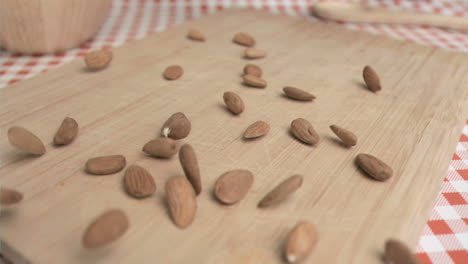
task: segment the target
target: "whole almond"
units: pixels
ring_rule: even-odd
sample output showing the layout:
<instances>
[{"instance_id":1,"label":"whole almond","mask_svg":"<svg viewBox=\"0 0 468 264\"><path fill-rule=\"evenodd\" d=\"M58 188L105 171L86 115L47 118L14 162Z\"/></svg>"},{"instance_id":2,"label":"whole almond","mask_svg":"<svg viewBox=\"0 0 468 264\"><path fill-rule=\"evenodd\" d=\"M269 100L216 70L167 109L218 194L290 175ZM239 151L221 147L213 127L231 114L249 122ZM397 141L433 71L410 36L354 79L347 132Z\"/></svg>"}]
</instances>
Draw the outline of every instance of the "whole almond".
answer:
<instances>
[{"instance_id":1,"label":"whole almond","mask_svg":"<svg viewBox=\"0 0 468 264\"><path fill-rule=\"evenodd\" d=\"M287 97L288 97L295 100L302 101L311 101L316 98L315 96L308 92L294 87L284 87L283 90Z\"/></svg>"},{"instance_id":2,"label":"whole almond","mask_svg":"<svg viewBox=\"0 0 468 264\"><path fill-rule=\"evenodd\" d=\"M356 145L357 143L357 138L355 134L350 131L343 128L335 125L331 125L330 128L342 141L346 146L351 147Z\"/></svg>"},{"instance_id":3,"label":"whole almond","mask_svg":"<svg viewBox=\"0 0 468 264\"><path fill-rule=\"evenodd\" d=\"M382 161L374 156L373 156L369 154L364 154L362 153L357 155L356 160L357 165L365 172L370 176L375 179L379 181L385 181L389 179L393 174L393 172L392 168Z\"/></svg>"},{"instance_id":4,"label":"whole almond","mask_svg":"<svg viewBox=\"0 0 468 264\"><path fill-rule=\"evenodd\" d=\"M236 33L233 39L233 43L234 42L241 45L250 47L255 45L256 42L254 38L250 35L246 33L240 32L238 33Z\"/></svg>"},{"instance_id":5,"label":"whole almond","mask_svg":"<svg viewBox=\"0 0 468 264\"><path fill-rule=\"evenodd\" d=\"M92 158L87 161L85 166L87 172L92 174L99 175L106 175L115 173L121 171L126 165L126 160L124 156L120 155L111 155L109 156L104 156Z\"/></svg>"},{"instance_id":6,"label":"whole almond","mask_svg":"<svg viewBox=\"0 0 468 264\"><path fill-rule=\"evenodd\" d=\"M167 204L173 221L175 225L181 228L186 228L192 223L196 213L197 208L196 197L194 190L192 186L185 177L181 176L174 176L168 180L165 187L167 200Z\"/></svg>"},{"instance_id":7,"label":"whole almond","mask_svg":"<svg viewBox=\"0 0 468 264\"><path fill-rule=\"evenodd\" d=\"M245 107L244 104L244 103L240 96L233 92L227 91L229 92L225 92L223 96L224 101L229 111L233 113L234 115L238 115L243 112Z\"/></svg>"},{"instance_id":8,"label":"whole almond","mask_svg":"<svg viewBox=\"0 0 468 264\"><path fill-rule=\"evenodd\" d=\"M382 88L380 82L380 80L377 74L374 69L370 66L365 66L363 70L363 78L369 90L376 92L380 91Z\"/></svg>"},{"instance_id":9,"label":"whole almond","mask_svg":"<svg viewBox=\"0 0 468 264\"><path fill-rule=\"evenodd\" d=\"M259 49L253 48L247 48L244 52L244 57L248 59L257 59L266 57L267 53L264 51Z\"/></svg>"},{"instance_id":10,"label":"whole almond","mask_svg":"<svg viewBox=\"0 0 468 264\"><path fill-rule=\"evenodd\" d=\"M192 40L204 42L202 41L205 41L205 37L204 34L199 31L195 29L190 29L187 37Z\"/></svg>"},{"instance_id":11,"label":"whole almond","mask_svg":"<svg viewBox=\"0 0 468 264\"><path fill-rule=\"evenodd\" d=\"M169 158L175 155L178 151L176 142L173 140L169 138L158 138L153 140L152 140L145 144L142 150L144 152L149 155L159 158Z\"/></svg>"},{"instance_id":12,"label":"whole almond","mask_svg":"<svg viewBox=\"0 0 468 264\"><path fill-rule=\"evenodd\" d=\"M301 187L303 181L303 177L299 175L294 175L285 180L268 193L263 199L259 202L258 207L266 207L278 204L284 200L292 194Z\"/></svg>"},{"instance_id":13,"label":"whole almond","mask_svg":"<svg viewBox=\"0 0 468 264\"><path fill-rule=\"evenodd\" d=\"M113 54L111 50L103 49L105 50L98 50L89 52L86 54L84 59L85 63L90 70L99 70L104 68L108 66L112 60L113 58Z\"/></svg>"},{"instance_id":14,"label":"whole almond","mask_svg":"<svg viewBox=\"0 0 468 264\"><path fill-rule=\"evenodd\" d=\"M214 190L214 194L216 198L220 201L225 204L233 204L238 202L244 198L250 189L253 184L254 179L253 175L250 171L246 170L233 170L225 173L220 176L215 183Z\"/></svg>"},{"instance_id":15,"label":"whole almond","mask_svg":"<svg viewBox=\"0 0 468 264\"><path fill-rule=\"evenodd\" d=\"M17 148L23 151L36 155L43 155L46 151L45 147L41 140L35 135L27 129L20 127L11 127L8 131L8 138L10 143Z\"/></svg>"},{"instance_id":16,"label":"whole almond","mask_svg":"<svg viewBox=\"0 0 468 264\"><path fill-rule=\"evenodd\" d=\"M247 128L244 133L243 136L245 139L249 139L261 137L267 134L270 130L270 125L267 123L263 121L256 121Z\"/></svg>"},{"instance_id":17,"label":"whole almond","mask_svg":"<svg viewBox=\"0 0 468 264\"><path fill-rule=\"evenodd\" d=\"M71 143L76 137L78 133L79 129L78 123L72 118L68 117L66 117L63 121L61 125L55 135L53 140L55 145L67 145Z\"/></svg>"},{"instance_id":18,"label":"whole almond","mask_svg":"<svg viewBox=\"0 0 468 264\"><path fill-rule=\"evenodd\" d=\"M151 174L147 170L140 166L136 165L132 165L127 168L125 173L124 180L124 185L126 190L128 194L136 198L143 198L151 196L156 190L156 185L154 180Z\"/></svg>"},{"instance_id":19,"label":"whole almond","mask_svg":"<svg viewBox=\"0 0 468 264\"><path fill-rule=\"evenodd\" d=\"M291 132L297 139L306 144L313 145L317 144L320 140L320 137L313 127L310 122L305 119L301 118L299 118L292 121L290 130Z\"/></svg>"},{"instance_id":20,"label":"whole almond","mask_svg":"<svg viewBox=\"0 0 468 264\"><path fill-rule=\"evenodd\" d=\"M288 263L295 263L303 261L308 255L310 255L315 248L318 241L318 232L315 226L309 222L303 221L296 224L296 225L290 233L287 240L286 247L285 255Z\"/></svg>"},{"instance_id":21,"label":"whole almond","mask_svg":"<svg viewBox=\"0 0 468 264\"><path fill-rule=\"evenodd\" d=\"M400 241L399 241L391 239L386 241L385 246L385 258L388 263L401 264L419 264L419 262L415 256L409 248L404 244Z\"/></svg>"},{"instance_id":22,"label":"whole almond","mask_svg":"<svg viewBox=\"0 0 468 264\"><path fill-rule=\"evenodd\" d=\"M6 207L11 206L18 203L23 199L23 195L19 192L13 189L2 187L0 189L0 206L2 207Z\"/></svg>"},{"instance_id":23,"label":"whole almond","mask_svg":"<svg viewBox=\"0 0 468 264\"><path fill-rule=\"evenodd\" d=\"M185 175L193 187L196 194L200 194L202 190L202 186L200 172L197 158L194 150L192 146L188 143L183 145L180 149L179 154L179 159L182 167L184 171Z\"/></svg>"},{"instance_id":24,"label":"whole almond","mask_svg":"<svg viewBox=\"0 0 468 264\"><path fill-rule=\"evenodd\" d=\"M261 78L250 74L247 74L243 76L243 83L248 86L259 88L264 88L267 86L267 82Z\"/></svg>"},{"instance_id":25,"label":"whole almond","mask_svg":"<svg viewBox=\"0 0 468 264\"><path fill-rule=\"evenodd\" d=\"M248 64L246 65L245 65L243 70L244 74L249 74L254 76L261 77L263 72L261 68L258 66L254 64Z\"/></svg>"},{"instance_id":26,"label":"whole almond","mask_svg":"<svg viewBox=\"0 0 468 264\"><path fill-rule=\"evenodd\" d=\"M101 247L106 245L116 240L124 234L128 230L129 226L129 222L128 218L124 212L120 210L116 209L112 209L102 214L95 219L87 228L84 234L82 239L82 243L85 248L92 249Z\"/></svg>"},{"instance_id":27,"label":"whole almond","mask_svg":"<svg viewBox=\"0 0 468 264\"><path fill-rule=\"evenodd\" d=\"M164 77L168 80L175 80L180 78L183 74L183 70L181 66L177 65L173 65L166 68L163 74Z\"/></svg>"},{"instance_id":28,"label":"whole almond","mask_svg":"<svg viewBox=\"0 0 468 264\"><path fill-rule=\"evenodd\" d=\"M174 114L166 121L161 129L161 134L166 137L169 137L176 140L182 139L188 136L190 132L191 128L191 123L187 117L183 114L183 113L179 112Z\"/></svg>"}]
</instances>

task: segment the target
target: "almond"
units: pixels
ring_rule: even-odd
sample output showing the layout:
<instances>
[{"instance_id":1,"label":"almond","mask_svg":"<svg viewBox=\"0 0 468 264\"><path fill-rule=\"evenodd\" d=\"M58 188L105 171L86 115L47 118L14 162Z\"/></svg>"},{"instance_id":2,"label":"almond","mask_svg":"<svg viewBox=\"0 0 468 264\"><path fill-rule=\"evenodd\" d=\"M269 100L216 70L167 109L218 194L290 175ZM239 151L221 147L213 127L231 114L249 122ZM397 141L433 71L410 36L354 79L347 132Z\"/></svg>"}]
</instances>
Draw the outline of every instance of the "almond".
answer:
<instances>
[{"instance_id":1,"label":"almond","mask_svg":"<svg viewBox=\"0 0 468 264\"><path fill-rule=\"evenodd\" d=\"M178 151L177 146L175 141L169 138L158 138L153 140L152 140L145 144L142 150L144 152L149 155L160 158L169 158L175 155Z\"/></svg>"},{"instance_id":2,"label":"almond","mask_svg":"<svg viewBox=\"0 0 468 264\"><path fill-rule=\"evenodd\" d=\"M154 180L151 174L147 170L140 166L136 165L132 165L127 168L125 173L124 180L124 185L126 190L128 194L136 198L143 198L151 196L156 190L156 185Z\"/></svg>"},{"instance_id":3,"label":"almond","mask_svg":"<svg viewBox=\"0 0 468 264\"><path fill-rule=\"evenodd\" d=\"M174 176L168 180L165 187L167 199L167 203L172 219L176 226L182 228L186 228L192 223L196 213L197 208L196 197L194 190L192 186L185 177L181 176Z\"/></svg>"},{"instance_id":4,"label":"almond","mask_svg":"<svg viewBox=\"0 0 468 264\"><path fill-rule=\"evenodd\" d=\"M288 97L295 100L302 101L311 101L316 98L315 96L308 92L294 87L284 87L283 90L287 97Z\"/></svg>"},{"instance_id":5,"label":"almond","mask_svg":"<svg viewBox=\"0 0 468 264\"><path fill-rule=\"evenodd\" d=\"M204 42L202 41L205 41L205 37L204 34L199 31L195 29L190 29L188 33L188 38L192 40Z\"/></svg>"},{"instance_id":6,"label":"almond","mask_svg":"<svg viewBox=\"0 0 468 264\"><path fill-rule=\"evenodd\" d=\"M92 158L87 161L85 166L87 172L92 174L99 175L103 175L112 174L121 171L126 165L126 160L124 156L120 155L111 155L109 156L104 156Z\"/></svg>"},{"instance_id":7,"label":"almond","mask_svg":"<svg viewBox=\"0 0 468 264\"><path fill-rule=\"evenodd\" d=\"M269 124L263 121L256 121L248 127L245 131L243 136L245 139L249 139L261 137L265 135L270 131L270 127Z\"/></svg>"},{"instance_id":8,"label":"almond","mask_svg":"<svg viewBox=\"0 0 468 264\"><path fill-rule=\"evenodd\" d=\"M391 239L386 241L385 246L385 258L389 263L400 264L419 264L419 262L415 256L407 246L400 241L399 241Z\"/></svg>"},{"instance_id":9,"label":"almond","mask_svg":"<svg viewBox=\"0 0 468 264\"><path fill-rule=\"evenodd\" d=\"M355 134L350 131L343 128L335 125L331 125L330 128L342 141L346 146L351 147L356 145L357 143L357 138Z\"/></svg>"},{"instance_id":10,"label":"almond","mask_svg":"<svg viewBox=\"0 0 468 264\"><path fill-rule=\"evenodd\" d=\"M247 48L244 52L244 57L248 59L257 59L266 57L266 52L262 50L254 48Z\"/></svg>"},{"instance_id":11,"label":"almond","mask_svg":"<svg viewBox=\"0 0 468 264\"><path fill-rule=\"evenodd\" d=\"M95 219L87 228L84 234L82 239L82 243L85 248L92 249L101 247L110 243L116 240L124 234L128 230L129 226L129 222L128 218L124 212L120 210L116 209L112 209L102 214Z\"/></svg>"},{"instance_id":12,"label":"almond","mask_svg":"<svg viewBox=\"0 0 468 264\"><path fill-rule=\"evenodd\" d=\"M258 207L266 207L278 204L284 200L298 189L301 187L303 181L303 177L299 175L295 175L290 177L281 183L272 190L259 202Z\"/></svg>"},{"instance_id":13,"label":"almond","mask_svg":"<svg viewBox=\"0 0 468 264\"><path fill-rule=\"evenodd\" d=\"M183 74L183 68L178 65L174 65L166 68L163 74L164 77L168 80L175 80L180 78Z\"/></svg>"},{"instance_id":14,"label":"almond","mask_svg":"<svg viewBox=\"0 0 468 264\"><path fill-rule=\"evenodd\" d=\"M380 91L382 89L381 87L380 80L377 74L373 68L369 66L365 66L363 70L363 77L366 84L369 90L376 92Z\"/></svg>"},{"instance_id":15,"label":"almond","mask_svg":"<svg viewBox=\"0 0 468 264\"><path fill-rule=\"evenodd\" d=\"M244 103L240 96L233 92L227 91L229 92L225 92L223 96L224 101L229 111L233 113L234 115L238 115L244 111Z\"/></svg>"},{"instance_id":16,"label":"almond","mask_svg":"<svg viewBox=\"0 0 468 264\"><path fill-rule=\"evenodd\" d=\"M296 224L296 225L290 233L287 240L286 246L286 250L285 254L286 258L289 263L295 263L303 261L308 255L310 255L315 248L318 241L318 232L314 225L306 221L302 221Z\"/></svg>"},{"instance_id":17,"label":"almond","mask_svg":"<svg viewBox=\"0 0 468 264\"><path fill-rule=\"evenodd\" d=\"M243 83L248 86L259 88L264 88L267 86L267 82L261 78L253 75L247 74L243 76Z\"/></svg>"},{"instance_id":18,"label":"almond","mask_svg":"<svg viewBox=\"0 0 468 264\"><path fill-rule=\"evenodd\" d=\"M356 160L357 165L365 172L370 176L375 179L379 181L385 181L389 179L393 174L393 172L392 168L379 159L369 154L362 154L362 153L357 155Z\"/></svg>"},{"instance_id":19,"label":"almond","mask_svg":"<svg viewBox=\"0 0 468 264\"><path fill-rule=\"evenodd\" d=\"M179 155L179 159L182 167L187 178L192 185L197 195L201 193L202 189L201 177L197 158L195 152L193 148L190 144L185 144L180 148Z\"/></svg>"},{"instance_id":20,"label":"almond","mask_svg":"<svg viewBox=\"0 0 468 264\"><path fill-rule=\"evenodd\" d=\"M104 68L108 66L112 60L113 59L113 55L112 51L104 49L105 50L98 50L89 52L86 54L84 59L85 63L90 70L99 70Z\"/></svg>"},{"instance_id":21,"label":"almond","mask_svg":"<svg viewBox=\"0 0 468 264\"><path fill-rule=\"evenodd\" d=\"M21 150L35 155L43 155L46 151L45 147L41 140L35 135L31 132L21 127L11 127L8 131L8 138L11 144Z\"/></svg>"},{"instance_id":22,"label":"almond","mask_svg":"<svg viewBox=\"0 0 468 264\"><path fill-rule=\"evenodd\" d=\"M67 117L66 117L59 128L54 137L54 144L59 145L67 145L71 143L76 137L78 133L79 128L78 124L73 118Z\"/></svg>"},{"instance_id":23,"label":"almond","mask_svg":"<svg viewBox=\"0 0 468 264\"><path fill-rule=\"evenodd\" d=\"M243 70L244 74L247 74L252 75L257 77L261 77L263 72L261 68L258 66L254 64L249 64L245 65Z\"/></svg>"},{"instance_id":24,"label":"almond","mask_svg":"<svg viewBox=\"0 0 468 264\"><path fill-rule=\"evenodd\" d=\"M310 122L305 119L301 118L299 118L292 121L290 130L291 132L297 139L306 144L313 145L317 144L320 140L320 137L313 127Z\"/></svg>"},{"instance_id":25,"label":"almond","mask_svg":"<svg viewBox=\"0 0 468 264\"><path fill-rule=\"evenodd\" d=\"M238 33L236 33L233 39L233 43L234 42L241 45L250 47L255 45L256 42L254 38L250 35L246 33L240 32Z\"/></svg>"},{"instance_id":26,"label":"almond","mask_svg":"<svg viewBox=\"0 0 468 264\"><path fill-rule=\"evenodd\" d=\"M19 192L13 189L2 187L0 189L0 206L2 207L6 207L11 206L18 203L23 199L23 195Z\"/></svg>"},{"instance_id":27,"label":"almond","mask_svg":"<svg viewBox=\"0 0 468 264\"><path fill-rule=\"evenodd\" d=\"M214 194L218 200L225 204L233 204L238 202L244 198L250 189L253 184L254 179L253 175L250 171L246 170L233 170L225 173L220 176L215 183L214 190Z\"/></svg>"},{"instance_id":28,"label":"almond","mask_svg":"<svg viewBox=\"0 0 468 264\"><path fill-rule=\"evenodd\" d=\"M189 135L191 128L191 123L187 117L183 114L183 113L180 112L173 114L164 124L161 130L161 134L166 137L169 137L173 139L178 140L186 137Z\"/></svg>"}]
</instances>

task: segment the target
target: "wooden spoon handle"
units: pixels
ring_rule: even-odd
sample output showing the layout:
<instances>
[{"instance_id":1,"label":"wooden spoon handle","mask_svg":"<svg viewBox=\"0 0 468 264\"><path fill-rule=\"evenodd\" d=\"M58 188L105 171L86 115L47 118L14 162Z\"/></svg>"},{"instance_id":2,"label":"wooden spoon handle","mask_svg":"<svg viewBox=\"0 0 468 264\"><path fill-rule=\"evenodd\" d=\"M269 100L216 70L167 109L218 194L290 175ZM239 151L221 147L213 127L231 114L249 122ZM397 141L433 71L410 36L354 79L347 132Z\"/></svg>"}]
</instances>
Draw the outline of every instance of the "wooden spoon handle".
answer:
<instances>
[{"instance_id":1,"label":"wooden spoon handle","mask_svg":"<svg viewBox=\"0 0 468 264\"><path fill-rule=\"evenodd\" d=\"M325 19L338 21L353 22L380 23L418 25L423 25L432 26L449 29L464 30L468 30L468 19L463 17L456 17L432 14L403 11L394 11L381 8L366 7L360 4L339 2L330 2L326 1L317 4L314 9L315 14L320 17Z\"/></svg>"}]
</instances>

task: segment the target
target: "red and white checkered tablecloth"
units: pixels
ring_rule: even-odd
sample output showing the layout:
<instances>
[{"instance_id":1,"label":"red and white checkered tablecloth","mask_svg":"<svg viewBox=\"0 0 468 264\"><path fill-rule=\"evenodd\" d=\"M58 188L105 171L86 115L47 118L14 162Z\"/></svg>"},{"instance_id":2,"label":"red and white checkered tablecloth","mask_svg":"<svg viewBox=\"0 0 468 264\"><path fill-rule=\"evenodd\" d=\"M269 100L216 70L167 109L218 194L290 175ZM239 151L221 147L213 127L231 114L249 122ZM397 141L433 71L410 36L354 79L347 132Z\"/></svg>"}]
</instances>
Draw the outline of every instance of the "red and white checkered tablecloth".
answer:
<instances>
[{"instance_id":1,"label":"red and white checkered tablecloth","mask_svg":"<svg viewBox=\"0 0 468 264\"><path fill-rule=\"evenodd\" d=\"M231 7L250 7L266 10L273 13L281 13L294 16L310 17L309 10L318 1L314 0L115 0L109 17L95 38L75 49L52 55L23 56L5 51L0 51L0 88L20 81L84 55L88 50L121 45L130 40L142 38L182 22ZM416 254L422 263L451 264L449 263L468 264L468 121L465 126L434 208L421 236ZM441 29L429 27L377 24L340 23L345 27L355 30L360 30L414 42L425 45L432 45L453 51L468 52L468 32ZM364 4L394 9L398 8L454 16L468 16L468 0L357 0Z\"/></svg>"}]
</instances>

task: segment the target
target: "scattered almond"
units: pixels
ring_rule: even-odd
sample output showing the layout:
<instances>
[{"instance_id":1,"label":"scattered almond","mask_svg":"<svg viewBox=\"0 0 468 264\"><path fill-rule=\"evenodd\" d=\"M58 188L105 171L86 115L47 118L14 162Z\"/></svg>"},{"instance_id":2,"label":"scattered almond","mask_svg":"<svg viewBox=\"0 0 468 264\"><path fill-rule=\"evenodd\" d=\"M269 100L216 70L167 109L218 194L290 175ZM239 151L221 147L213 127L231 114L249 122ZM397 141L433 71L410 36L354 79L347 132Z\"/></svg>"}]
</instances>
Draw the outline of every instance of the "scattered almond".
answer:
<instances>
[{"instance_id":1,"label":"scattered almond","mask_svg":"<svg viewBox=\"0 0 468 264\"><path fill-rule=\"evenodd\" d=\"M76 137L78 133L79 128L78 124L73 118L67 117L66 117L63 121L61 125L55 135L53 140L55 145L67 145L71 143Z\"/></svg>"},{"instance_id":2,"label":"scattered almond","mask_svg":"<svg viewBox=\"0 0 468 264\"><path fill-rule=\"evenodd\" d=\"M244 57L248 59L257 59L266 57L266 52L262 50L254 48L247 48L244 53Z\"/></svg>"},{"instance_id":3,"label":"scattered almond","mask_svg":"<svg viewBox=\"0 0 468 264\"><path fill-rule=\"evenodd\" d=\"M161 130L161 134L166 137L168 137L177 140L182 139L188 136L190 132L191 128L191 123L187 117L183 114L183 113L180 112L173 114L164 124Z\"/></svg>"},{"instance_id":4,"label":"scattered almond","mask_svg":"<svg viewBox=\"0 0 468 264\"><path fill-rule=\"evenodd\" d=\"M99 175L106 175L115 173L121 171L126 165L126 160L124 156L120 155L112 155L110 156L104 156L92 158L87 161L85 166L87 172L92 174Z\"/></svg>"},{"instance_id":5,"label":"scattered almond","mask_svg":"<svg viewBox=\"0 0 468 264\"><path fill-rule=\"evenodd\" d=\"M295 263L303 261L309 255L310 255L315 248L318 241L318 232L314 225L305 221L303 221L296 224L296 225L290 233L287 240L286 246L286 250L285 255L288 263Z\"/></svg>"},{"instance_id":6,"label":"scattered almond","mask_svg":"<svg viewBox=\"0 0 468 264\"><path fill-rule=\"evenodd\" d=\"M297 139L306 144L313 145L317 144L320 140L320 137L313 127L310 122L305 119L301 118L299 118L292 121L290 130L291 132Z\"/></svg>"},{"instance_id":7,"label":"scattered almond","mask_svg":"<svg viewBox=\"0 0 468 264\"><path fill-rule=\"evenodd\" d=\"M363 77L366 84L369 90L376 92L380 91L382 89L381 87L380 80L377 74L373 68L369 66L365 66L363 70Z\"/></svg>"},{"instance_id":8,"label":"scattered almond","mask_svg":"<svg viewBox=\"0 0 468 264\"><path fill-rule=\"evenodd\" d=\"M346 146L351 147L356 145L357 143L357 138L355 134L350 131L343 128L335 125L331 125L330 128L342 141Z\"/></svg>"},{"instance_id":9,"label":"scattered almond","mask_svg":"<svg viewBox=\"0 0 468 264\"><path fill-rule=\"evenodd\" d=\"M174 220L175 225L181 228L186 228L192 223L196 213L197 208L196 197L194 190L192 186L185 177L181 176L174 176L168 180L165 187L167 199L167 203L173 222Z\"/></svg>"},{"instance_id":10,"label":"scattered almond","mask_svg":"<svg viewBox=\"0 0 468 264\"><path fill-rule=\"evenodd\" d=\"M240 32L238 33L236 33L233 39L233 43L234 42L241 45L250 47L255 45L256 42L254 38L250 35L246 33Z\"/></svg>"},{"instance_id":11,"label":"scattered almond","mask_svg":"<svg viewBox=\"0 0 468 264\"><path fill-rule=\"evenodd\" d=\"M393 172L392 168L385 163L379 159L369 154L362 154L362 153L357 155L356 160L357 165L365 172L370 176L375 179L381 181L385 181L389 179L393 174Z\"/></svg>"},{"instance_id":12,"label":"scattered almond","mask_svg":"<svg viewBox=\"0 0 468 264\"><path fill-rule=\"evenodd\" d=\"M227 91L229 92L225 92L223 96L224 101L229 111L236 115L238 115L244 111L244 105L243 101L240 96L233 92Z\"/></svg>"},{"instance_id":13,"label":"scattered almond","mask_svg":"<svg viewBox=\"0 0 468 264\"><path fill-rule=\"evenodd\" d=\"M238 202L244 198L253 184L254 179L253 175L250 171L246 170L233 170L225 173L220 176L215 183L214 189L214 193L217 199L223 203L228 204L233 204Z\"/></svg>"},{"instance_id":14,"label":"scattered almond","mask_svg":"<svg viewBox=\"0 0 468 264\"><path fill-rule=\"evenodd\" d=\"M175 80L180 78L183 74L183 70L181 66L177 65L173 65L166 68L163 74L164 77L168 80Z\"/></svg>"},{"instance_id":15,"label":"scattered almond","mask_svg":"<svg viewBox=\"0 0 468 264\"><path fill-rule=\"evenodd\" d=\"M300 101L311 101L316 98L315 96L308 92L294 87L284 87L283 90L287 97Z\"/></svg>"},{"instance_id":16,"label":"scattered almond","mask_svg":"<svg viewBox=\"0 0 468 264\"><path fill-rule=\"evenodd\" d=\"M278 204L284 200L301 187L303 181L303 177L299 175L295 175L290 177L281 183L272 190L259 202L258 207L266 207Z\"/></svg>"},{"instance_id":17,"label":"scattered almond","mask_svg":"<svg viewBox=\"0 0 468 264\"><path fill-rule=\"evenodd\" d=\"M85 56L84 61L85 59L85 63L90 70L99 70L105 68L109 65L113 58L113 54L111 50L103 49L104 50L99 50L88 52Z\"/></svg>"},{"instance_id":18,"label":"scattered almond","mask_svg":"<svg viewBox=\"0 0 468 264\"><path fill-rule=\"evenodd\" d=\"M188 33L188 38L192 40L199 41L205 41L205 37L204 34L199 31L195 29L190 29Z\"/></svg>"},{"instance_id":19,"label":"scattered almond","mask_svg":"<svg viewBox=\"0 0 468 264\"><path fill-rule=\"evenodd\" d=\"M128 218L124 212L120 210L116 209L112 209L102 214L95 219L87 228L84 234L82 239L82 243L85 248L92 249L101 247L106 245L116 240L124 234L128 230L129 226L129 222Z\"/></svg>"},{"instance_id":20,"label":"scattered almond","mask_svg":"<svg viewBox=\"0 0 468 264\"><path fill-rule=\"evenodd\" d=\"M385 246L385 258L389 263L400 264L419 264L419 262L415 256L409 248L404 244L400 241L399 241L391 239L386 241Z\"/></svg>"},{"instance_id":21,"label":"scattered almond","mask_svg":"<svg viewBox=\"0 0 468 264\"><path fill-rule=\"evenodd\" d=\"M2 187L0 189L0 206L2 207L6 207L11 206L18 203L23 199L23 195L19 192L13 189Z\"/></svg>"},{"instance_id":22,"label":"scattered almond","mask_svg":"<svg viewBox=\"0 0 468 264\"><path fill-rule=\"evenodd\" d=\"M261 137L267 134L270 130L270 125L267 123L263 121L256 121L247 128L244 133L243 136L245 139L249 139Z\"/></svg>"},{"instance_id":23,"label":"scattered almond","mask_svg":"<svg viewBox=\"0 0 468 264\"><path fill-rule=\"evenodd\" d=\"M193 187L197 195L201 193L202 189L201 177L197 158L194 150L192 146L188 143L183 145L180 149L179 154L179 159L182 167L184 171L185 175Z\"/></svg>"},{"instance_id":24,"label":"scattered almond","mask_svg":"<svg viewBox=\"0 0 468 264\"><path fill-rule=\"evenodd\" d=\"M11 127L8 131L8 138L10 143L14 146L23 151L36 155L43 155L46 151L45 147L41 140L35 135L27 129L20 127Z\"/></svg>"},{"instance_id":25,"label":"scattered almond","mask_svg":"<svg viewBox=\"0 0 468 264\"><path fill-rule=\"evenodd\" d=\"M126 190L128 194L136 198L143 198L151 196L156 190L156 185L154 180L151 174L147 170L140 166L136 165L132 165L127 168L125 173L124 180L124 185Z\"/></svg>"},{"instance_id":26,"label":"scattered almond","mask_svg":"<svg viewBox=\"0 0 468 264\"><path fill-rule=\"evenodd\" d=\"M153 140L152 140L145 144L142 150L144 152L149 155L160 158L169 158L175 155L178 151L176 142L173 140L169 138L158 138Z\"/></svg>"},{"instance_id":27,"label":"scattered almond","mask_svg":"<svg viewBox=\"0 0 468 264\"><path fill-rule=\"evenodd\" d=\"M249 64L245 65L243 70L244 74L247 74L252 75L257 77L261 77L263 72L261 68L258 66L254 64Z\"/></svg>"},{"instance_id":28,"label":"scattered almond","mask_svg":"<svg viewBox=\"0 0 468 264\"><path fill-rule=\"evenodd\" d=\"M264 88L267 86L267 82L261 78L253 75L247 74L243 76L243 83L248 86L259 88Z\"/></svg>"}]
</instances>

